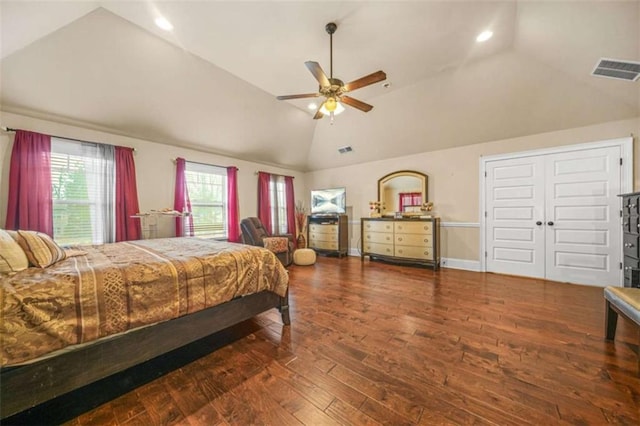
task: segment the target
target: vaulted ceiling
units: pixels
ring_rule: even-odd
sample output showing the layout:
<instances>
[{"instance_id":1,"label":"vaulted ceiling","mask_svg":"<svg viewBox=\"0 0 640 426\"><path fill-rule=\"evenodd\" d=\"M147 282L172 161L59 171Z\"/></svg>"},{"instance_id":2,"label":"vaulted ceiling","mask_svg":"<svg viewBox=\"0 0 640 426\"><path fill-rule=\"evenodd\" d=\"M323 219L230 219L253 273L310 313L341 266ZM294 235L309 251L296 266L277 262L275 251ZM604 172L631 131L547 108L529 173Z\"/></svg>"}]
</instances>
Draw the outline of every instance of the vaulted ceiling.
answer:
<instances>
[{"instance_id":1,"label":"vaulted ceiling","mask_svg":"<svg viewBox=\"0 0 640 426\"><path fill-rule=\"evenodd\" d=\"M1 1L0 99L2 110L225 155L301 170L323 169L463 145L539 133L640 116L640 82L628 82L590 76L594 66L601 57L640 62L640 1L508 1L496 2L432 1L340 2L318 1L281 2L183 1ZM275 95L316 92L318 85L303 63L316 60L329 74L329 38L323 26L335 21L333 75L347 82L380 69L386 71L388 87L378 84L353 92L352 96L376 107L368 114L349 108L332 122L327 118L313 121L307 100L277 101ZM159 29L153 22L161 14L175 27L170 33ZM495 36L483 44L475 41L476 35L487 28L492 30ZM338 148L349 145L354 151L339 155Z\"/></svg>"}]
</instances>

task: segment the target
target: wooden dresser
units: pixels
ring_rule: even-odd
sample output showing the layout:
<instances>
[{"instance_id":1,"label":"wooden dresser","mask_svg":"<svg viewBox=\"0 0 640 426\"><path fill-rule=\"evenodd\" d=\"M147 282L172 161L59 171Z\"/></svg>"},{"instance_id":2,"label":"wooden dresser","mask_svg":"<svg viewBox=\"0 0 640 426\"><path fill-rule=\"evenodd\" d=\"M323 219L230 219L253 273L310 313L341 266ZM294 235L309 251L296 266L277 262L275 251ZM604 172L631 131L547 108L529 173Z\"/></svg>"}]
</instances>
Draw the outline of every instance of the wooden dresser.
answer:
<instances>
[{"instance_id":1,"label":"wooden dresser","mask_svg":"<svg viewBox=\"0 0 640 426\"><path fill-rule=\"evenodd\" d=\"M308 227L308 247L318 252L326 254L335 254L340 257L348 253L348 215L323 216L310 216Z\"/></svg>"},{"instance_id":2,"label":"wooden dresser","mask_svg":"<svg viewBox=\"0 0 640 426\"><path fill-rule=\"evenodd\" d=\"M640 287L640 192L619 195L622 197L623 235L623 251L624 287Z\"/></svg>"},{"instance_id":3,"label":"wooden dresser","mask_svg":"<svg viewBox=\"0 0 640 426\"><path fill-rule=\"evenodd\" d=\"M362 238L361 253L361 258L368 256L372 259L378 259L390 261L431 266L436 270L440 265L439 242L439 218L414 219L361 218L361 234Z\"/></svg>"}]
</instances>

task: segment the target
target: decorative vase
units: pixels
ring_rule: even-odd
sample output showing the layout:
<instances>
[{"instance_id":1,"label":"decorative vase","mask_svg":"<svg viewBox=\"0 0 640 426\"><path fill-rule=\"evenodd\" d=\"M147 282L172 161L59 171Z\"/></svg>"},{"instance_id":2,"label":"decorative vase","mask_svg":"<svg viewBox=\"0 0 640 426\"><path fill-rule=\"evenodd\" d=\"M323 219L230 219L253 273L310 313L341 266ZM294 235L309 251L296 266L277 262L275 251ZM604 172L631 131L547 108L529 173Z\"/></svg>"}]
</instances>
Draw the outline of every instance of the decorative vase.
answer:
<instances>
[{"instance_id":1,"label":"decorative vase","mask_svg":"<svg viewBox=\"0 0 640 426\"><path fill-rule=\"evenodd\" d=\"M306 248L306 240L303 234L304 233L299 233L297 239L297 248L299 249Z\"/></svg>"}]
</instances>

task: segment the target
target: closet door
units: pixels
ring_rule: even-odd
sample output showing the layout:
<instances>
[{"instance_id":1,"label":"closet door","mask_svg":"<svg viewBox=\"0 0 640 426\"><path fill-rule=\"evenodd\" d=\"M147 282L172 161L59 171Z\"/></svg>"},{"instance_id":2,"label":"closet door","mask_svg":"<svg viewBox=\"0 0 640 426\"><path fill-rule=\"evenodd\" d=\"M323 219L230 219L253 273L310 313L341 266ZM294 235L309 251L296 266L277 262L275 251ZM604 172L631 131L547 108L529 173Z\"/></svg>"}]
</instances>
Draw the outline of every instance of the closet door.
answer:
<instances>
[{"instance_id":1,"label":"closet door","mask_svg":"<svg viewBox=\"0 0 640 426\"><path fill-rule=\"evenodd\" d=\"M621 169L619 161L621 154L619 147L602 148L548 155L545 159L546 247L546 279L593 285L619 285L620 279L621 244L620 199L616 196L620 193Z\"/></svg>"},{"instance_id":2,"label":"closet door","mask_svg":"<svg viewBox=\"0 0 640 426\"><path fill-rule=\"evenodd\" d=\"M487 162L487 175L485 180L487 241L486 256L487 271L517 275L544 278L545 274L544 203L544 185L545 165L543 157L537 156Z\"/></svg>"},{"instance_id":3,"label":"closet door","mask_svg":"<svg viewBox=\"0 0 640 426\"><path fill-rule=\"evenodd\" d=\"M486 162L485 198L486 202L486 271L540 278L558 281L600 286L620 284L621 240L620 201L621 168L620 163L621 147L615 146Z\"/></svg>"}]
</instances>

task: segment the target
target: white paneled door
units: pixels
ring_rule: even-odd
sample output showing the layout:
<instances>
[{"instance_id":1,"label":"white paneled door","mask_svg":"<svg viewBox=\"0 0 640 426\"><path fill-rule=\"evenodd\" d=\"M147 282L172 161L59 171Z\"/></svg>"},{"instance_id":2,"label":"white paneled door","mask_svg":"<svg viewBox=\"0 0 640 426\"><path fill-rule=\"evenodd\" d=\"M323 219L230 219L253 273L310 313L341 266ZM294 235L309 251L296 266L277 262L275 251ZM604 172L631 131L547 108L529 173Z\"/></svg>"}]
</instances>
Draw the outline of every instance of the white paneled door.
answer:
<instances>
[{"instance_id":1,"label":"white paneled door","mask_svg":"<svg viewBox=\"0 0 640 426\"><path fill-rule=\"evenodd\" d=\"M486 261L487 271L543 278L559 281L602 286L607 285L619 285L621 253L620 199L621 169L621 147L614 146L486 162L485 198L486 202Z\"/></svg>"}]
</instances>

